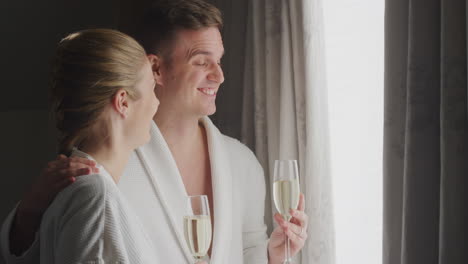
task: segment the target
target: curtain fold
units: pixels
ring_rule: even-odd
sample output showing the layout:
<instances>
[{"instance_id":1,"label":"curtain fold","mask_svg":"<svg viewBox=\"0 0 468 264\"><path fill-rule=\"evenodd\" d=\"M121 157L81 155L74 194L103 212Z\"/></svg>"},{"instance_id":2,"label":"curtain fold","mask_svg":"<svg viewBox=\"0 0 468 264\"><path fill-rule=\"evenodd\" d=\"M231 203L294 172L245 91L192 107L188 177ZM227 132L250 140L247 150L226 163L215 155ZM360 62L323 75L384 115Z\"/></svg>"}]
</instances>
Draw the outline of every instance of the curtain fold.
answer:
<instances>
[{"instance_id":1,"label":"curtain fold","mask_svg":"<svg viewBox=\"0 0 468 264\"><path fill-rule=\"evenodd\" d=\"M255 1L251 0L249 4L246 45L246 55L244 77L244 88L241 139L253 149L264 168L270 191L272 186L274 159L298 159L300 168L301 188L306 198L306 211L310 217L309 238L301 254L301 263L331 264L335 262L333 214L329 157L329 146L327 97L325 71L322 9L320 0L308 1L265 0ZM272 229L272 214L276 211L269 198L266 210L266 216Z\"/></svg>"},{"instance_id":2,"label":"curtain fold","mask_svg":"<svg viewBox=\"0 0 468 264\"><path fill-rule=\"evenodd\" d=\"M468 262L468 194L466 188L468 184L468 136L467 105L467 86L466 5L465 0L386 0L385 35L385 95L384 152L384 209L383 264L412 264L416 263L453 264Z\"/></svg>"}]
</instances>

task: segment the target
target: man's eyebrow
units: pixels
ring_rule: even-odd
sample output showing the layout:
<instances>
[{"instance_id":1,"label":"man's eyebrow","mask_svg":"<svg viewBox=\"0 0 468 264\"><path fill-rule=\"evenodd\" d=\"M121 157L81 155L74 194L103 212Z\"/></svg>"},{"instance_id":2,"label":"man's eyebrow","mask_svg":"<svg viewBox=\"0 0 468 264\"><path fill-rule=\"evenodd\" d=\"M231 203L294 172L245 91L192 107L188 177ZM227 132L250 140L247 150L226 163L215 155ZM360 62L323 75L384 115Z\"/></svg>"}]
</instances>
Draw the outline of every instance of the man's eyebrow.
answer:
<instances>
[{"instance_id":1,"label":"man's eyebrow","mask_svg":"<svg viewBox=\"0 0 468 264\"><path fill-rule=\"evenodd\" d=\"M205 55L209 56L213 55L213 52L212 52L208 50L196 50L194 51L189 54L189 58L191 58L198 55ZM222 58L224 54L224 49L223 52L221 55Z\"/></svg>"},{"instance_id":2,"label":"man's eyebrow","mask_svg":"<svg viewBox=\"0 0 468 264\"><path fill-rule=\"evenodd\" d=\"M190 57L193 57L197 55L212 55L213 53L209 51L201 50L197 50L190 54Z\"/></svg>"}]
</instances>

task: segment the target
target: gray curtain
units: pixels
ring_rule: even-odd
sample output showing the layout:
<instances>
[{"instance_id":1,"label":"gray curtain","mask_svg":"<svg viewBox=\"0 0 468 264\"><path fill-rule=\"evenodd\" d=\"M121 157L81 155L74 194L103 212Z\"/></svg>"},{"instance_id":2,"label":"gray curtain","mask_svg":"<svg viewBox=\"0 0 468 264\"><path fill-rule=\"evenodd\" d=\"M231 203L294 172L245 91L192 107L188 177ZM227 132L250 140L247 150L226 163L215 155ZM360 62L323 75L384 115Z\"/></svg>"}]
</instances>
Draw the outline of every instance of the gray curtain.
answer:
<instances>
[{"instance_id":1,"label":"gray curtain","mask_svg":"<svg viewBox=\"0 0 468 264\"><path fill-rule=\"evenodd\" d=\"M467 79L466 4L465 0L386 0L385 35L385 101L384 146L384 205L383 264L449 264L468 263L468 132L467 109Z\"/></svg>"},{"instance_id":2,"label":"gray curtain","mask_svg":"<svg viewBox=\"0 0 468 264\"><path fill-rule=\"evenodd\" d=\"M264 169L268 190L272 190L274 160L279 159L298 159L301 189L305 196L306 212L309 216L308 240L294 263L313 264L335 264L335 241L329 147L328 114L328 105L325 64L324 33L322 6L322 0L249 0L247 19L243 88L241 140L251 146ZM268 192L266 219L271 231L273 222L271 216L276 210L273 203L271 192Z\"/></svg>"}]
</instances>

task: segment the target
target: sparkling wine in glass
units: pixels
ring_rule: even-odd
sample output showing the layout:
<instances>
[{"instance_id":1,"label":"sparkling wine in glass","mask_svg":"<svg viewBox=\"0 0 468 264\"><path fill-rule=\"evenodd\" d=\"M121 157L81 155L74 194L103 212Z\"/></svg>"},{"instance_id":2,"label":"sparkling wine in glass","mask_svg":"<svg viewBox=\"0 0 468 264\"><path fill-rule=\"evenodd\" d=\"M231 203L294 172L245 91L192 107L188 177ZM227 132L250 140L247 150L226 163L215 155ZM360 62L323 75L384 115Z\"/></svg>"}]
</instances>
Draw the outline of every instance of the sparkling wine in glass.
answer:
<instances>
[{"instance_id":1,"label":"sparkling wine in glass","mask_svg":"<svg viewBox=\"0 0 468 264\"><path fill-rule=\"evenodd\" d=\"M186 241L191 253L195 260L195 263L201 260L206 256L211 244L212 232L211 221L208 201L208 197L206 195L188 196L188 207L187 214L185 215L183 220L184 224L184 234Z\"/></svg>"},{"instance_id":2,"label":"sparkling wine in glass","mask_svg":"<svg viewBox=\"0 0 468 264\"><path fill-rule=\"evenodd\" d=\"M273 193L274 201L277 211L282 215L285 220L289 222L292 216L290 214L289 209L297 209L300 195L299 178L298 168L296 160L276 160L275 163L274 174ZM290 254L290 239L285 235L287 240L285 246L285 258L283 264L293 263Z\"/></svg>"}]
</instances>

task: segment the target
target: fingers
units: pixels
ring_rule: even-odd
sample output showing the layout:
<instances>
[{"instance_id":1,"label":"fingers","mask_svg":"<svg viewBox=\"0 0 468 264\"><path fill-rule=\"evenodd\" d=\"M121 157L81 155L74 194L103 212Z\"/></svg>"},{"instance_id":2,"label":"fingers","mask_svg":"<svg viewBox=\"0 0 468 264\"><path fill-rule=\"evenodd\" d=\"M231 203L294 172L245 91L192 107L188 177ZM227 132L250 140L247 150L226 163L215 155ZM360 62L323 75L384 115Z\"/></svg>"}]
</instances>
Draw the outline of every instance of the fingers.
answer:
<instances>
[{"instance_id":1,"label":"fingers","mask_svg":"<svg viewBox=\"0 0 468 264\"><path fill-rule=\"evenodd\" d=\"M74 168L87 166L90 167L94 167L96 166L96 162L95 161L84 158L76 157L69 157L71 158L61 159L56 162L60 163L56 165L56 167L63 168Z\"/></svg>"},{"instance_id":2,"label":"fingers","mask_svg":"<svg viewBox=\"0 0 468 264\"><path fill-rule=\"evenodd\" d=\"M291 222L304 228L307 228L308 224L308 218L307 214L303 211L295 210L291 209L290 212L291 216L293 217L291 221Z\"/></svg>"},{"instance_id":3,"label":"fingers","mask_svg":"<svg viewBox=\"0 0 468 264\"><path fill-rule=\"evenodd\" d=\"M80 168L67 168L58 170L53 177L56 180L54 181L59 181L62 179L77 177L90 174L93 171L88 167L84 167Z\"/></svg>"},{"instance_id":4,"label":"fingers","mask_svg":"<svg viewBox=\"0 0 468 264\"><path fill-rule=\"evenodd\" d=\"M300 234L306 233L306 228L308 227L285 221L279 214L275 214L274 218L275 220L282 229L286 232L287 229L289 229L295 233L299 235Z\"/></svg>"},{"instance_id":5,"label":"fingers","mask_svg":"<svg viewBox=\"0 0 468 264\"><path fill-rule=\"evenodd\" d=\"M305 241L307 238L307 232L303 231L294 231L292 226L287 226L289 227L284 228L284 231L293 244L297 244L302 245Z\"/></svg>"},{"instance_id":6,"label":"fingers","mask_svg":"<svg viewBox=\"0 0 468 264\"><path fill-rule=\"evenodd\" d=\"M299 199L298 210L303 211L305 210L305 199L304 194L301 193Z\"/></svg>"},{"instance_id":7,"label":"fingers","mask_svg":"<svg viewBox=\"0 0 468 264\"><path fill-rule=\"evenodd\" d=\"M293 220L296 220L293 222L289 222L287 221L278 213L275 214L274 217L275 220L285 233L287 233L287 229L288 230L292 231L295 235L302 236L307 233L308 221L308 217L304 212L296 210L291 210L291 214L293 215Z\"/></svg>"},{"instance_id":8,"label":"fingers","mask_svg":"<svg viewBox=\"0 0 468 264\"><path fill-rule=\"evenodd\" d=\"M286 221L282 218L280 214L275 214L274 219L279 225L279 229L283 231L281 233L285 234L290 239L292 252L296 252L303 247L308 236L306 228ZM276 240L281 240L280 244L285 243L284 236ZM273 234L269 241L273 241ZM277 246L278 243L274 244Z\"/></svg>"},{"instance_id":9,"label":"fingers","mask_svg":"<svg viewBox=\"0 0 468 264\"><path fill-rule=\"evenodd\" d=\"M92 160L86 158L76 157L70 157L72 158L68 158L72 161L70 162L79 163L93 167L97 166L96 165L96 162Z\"/></svg>"},{"instance_id":10,"label":"fingers","mask_svg":"<svg viewBox=\"0 0 468 264\"><path fill-rule=\"evenodd\" d=\"M275 213L274 217L273 215L274 220L278 223L277 224L281 226L284 223L282 222L286 222L286 219L285 221L281 214L277 213Z\"/></svg>"},{"instance_id":11,"label":"fingers","mask_svg":"<svg viewBox=\"0 0 468 264\"><path fill-rule=\"evenodd\" d=\"M91 160L76 157L68 158L63 155L59 155L56 160L49 162L43 172L42 179L38 180L42 182L41 186L42 185L48 185L52 188L59 186L63 186L62 188L66 187L67 183L71 183L75 180L74 178L79 176L86 175L99 172L99 169L93 166L96 166L96 162Z\"/></svg>"},{"instance_id":12,"label":"fingers","mask_svg":"<svg viewBox=\"0 0 468 264\"><path fill-rule=\"evenodd\" d=\"M298 236L302 236L301 237L306 234L306 232L305 228L302 227L294 224L292 223L287 223L287 229L291 231Z\"/></svg>"},{"instance_id":13,"label":"fingers","mask_svg":"<svg viewBox=\"0 0 468 264\"><path fill-rule=\"evenodd\" d=\"M45 169L44 170L46 174L52 173L57 171L57 169L76 169L86 167L90 167L93 172L98 172L98 170L95 165L97 165L95 161L84 158L76 157L65 157L67 156L60 154L62 155L58 155L56 159L48 163Z\"/></svg>"},{"instance_id":14,"label":"fingers","mask_svg":"<svg viewBox=\"0 0 468 264\"><path fill-rule=\"evenodd\" d=\"M61 158L55 162L54 167L49 169L50 174L54 174L56 179L61 179L71 177L76 177L89 174L91 173L95 173L99 172L99 169L95 167L96 163L95 161L83 158L75 157L66 158L65 159Z\"/></svg>"}]
</instances>

